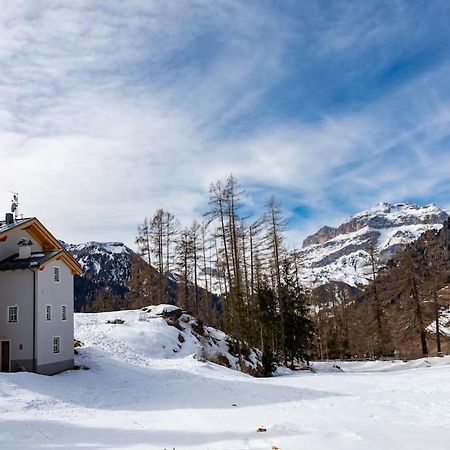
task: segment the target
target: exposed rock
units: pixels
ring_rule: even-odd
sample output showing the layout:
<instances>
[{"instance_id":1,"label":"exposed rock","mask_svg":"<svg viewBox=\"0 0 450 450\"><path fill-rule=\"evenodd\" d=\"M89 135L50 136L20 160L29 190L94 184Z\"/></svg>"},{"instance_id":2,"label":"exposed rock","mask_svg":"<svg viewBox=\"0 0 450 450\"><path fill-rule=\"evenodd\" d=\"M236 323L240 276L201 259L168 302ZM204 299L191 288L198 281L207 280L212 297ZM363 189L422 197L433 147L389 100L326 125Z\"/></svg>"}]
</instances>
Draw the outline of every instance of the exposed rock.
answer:
<instances>
[{"instance_id":1,"label":"exposed rock","mask_svg":"<svg viewBox=\"0 0 450 450\"><path fill-rule=\"evenodd\" d=\"M165 287L164 302L168 304L173 304L177 303L178 281L178 276L173 273L161 276L153 266L149 265L131 249L121 242L102 242L93 241L76 245L62 242L66 249L79 263L83 269L83 275L75 277L74 282L75 312L89 310L90 304L103 288L107 289L109 293L113 294L120 298L125 299L129 290L128 286L133 262L148 268L153 283L158 284L163 279ZM222 305L218 295L211 294L211 306L220 314L222 310ZM199 287L199 296L205 292L203 288Z\"/></svg>"},{"instance_id":2,"label":"exposed rock","mask_svg":"<svg viewBox=\"0 0 450 450\"><path fill-rule=\"evenodd\" d=\"M196 333L201 336L204 336L205 334L205 330L203 322L199 319L197 319L192 325L192 330Z\"/></svg>"},{"instance_id":3,"label":"exposed rock","mask_svg":"<svg viewBox=\"0 0 450 450\"><path fill-rule=\"evenodd\" d=\"M189 341L192 342L192 336L197 344L196 357L201 360L209 361L226 367L241 371L256 377L260 377L264 375L264 369L261 361L262 357L261 351L255 348L251 348L243 342L240 343L223 332L214 328L204 325L203 322L197 319L188 313L173 305L158 305L156 306L149 306L141 309L139 320L152 320L159 318L165 320L168 325L177 328L180 332L177 337L179 350ZM177 348L172 351L178 352ZM241 354L239 357L239 348Z\"/></svg>"},{"instance_id":4,"label":"exposed rock","mask_svg":"<svg viewBox=\"0 0 450 450\"><path fill-rule=\"evenodd\" d=\"M336 236L338 232L337 228L334 228L329 226L325 226L320 228L317 232L312 235L308 236L303 242L303 248L311 245L322 244L328 241Z\"/></svg>"},{"instance_id":5,"label":"exposed rock","mask_svg":"<svg viewBox=\"0 0 450 450\"><path fill-rule=\"evenodd\" d=\"M372 208L352 216L345 222L337 227L324 226L314 234L305 239L301 250L297 252L299 264L299 275L303 284L310 287L316 287L332 281L344 282L352 286L360 286L368 283L371 279L370 256L371 246L380 264L384 264L406 245L416 240L425 231L439 229L448 217L446 212L434 205L420 207L414 204L404 203L395 204L381 203Z\"/></svg>"},{"instance_id":6,"label":"exposed rock","mask_svg":"<svg viewBox=\"0 0 450 450\"><path fill-rule=\"evenodd\" d=\"M130 276L132 256L136 254L128 247L120 242L97 242L94 241L81 244L71 244L63 243L67 251L76 259L83 269L83 275L75 277L74 283L75 297L75 310L79 311L89 306L90 302L94 299L102 287L107 287L110 292L121 297L125 295L128 291L126 283Z\"/></svg>"},{"instance_id":7,"label":"exposed rock","mask_svg":"<svg viewBox=\"0 0 450 450\"><path fill-rule=\"evenodd\" d=\"M107 320L107 324L122 324L126 322L122 319L118 318L117 319L111 320Z\"/></svg>"},{"instance_id":8,"label":"exposed rock","mask_svg":"<svg viewBox=\"0 0 450 450\"><path fill-rule=\"evenodd\" d=\"M164 318L170 320L174 320L174 321L180 318L183 313L183 311L181 308L177 308L178 307L169 310L165 310L161 313Z\"/></svg>"}]
</instances>

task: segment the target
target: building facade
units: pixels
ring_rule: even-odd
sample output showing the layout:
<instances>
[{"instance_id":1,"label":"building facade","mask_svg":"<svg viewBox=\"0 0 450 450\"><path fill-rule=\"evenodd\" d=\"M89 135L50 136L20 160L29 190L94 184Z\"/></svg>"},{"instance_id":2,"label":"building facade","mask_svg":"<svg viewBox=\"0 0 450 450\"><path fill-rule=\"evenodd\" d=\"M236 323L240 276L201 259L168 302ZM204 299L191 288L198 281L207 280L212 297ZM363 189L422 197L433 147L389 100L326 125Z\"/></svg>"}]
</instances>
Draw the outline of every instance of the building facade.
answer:
<instances>
[{"instance_id":1,"label":"building facade","mask_svg":"<svg viewBox=\"0 0 450 450\"><path fill-rule=\"evenodd\" d=\"M11 214L7 214L5 221L0 222L0 371L29 371L50 375L72 368L74 355L73 344L74 333L73 328L73 283L74 275L81 273L81 268L55 237L35 218L15 219Z\"/></svg>"}]
</instances>

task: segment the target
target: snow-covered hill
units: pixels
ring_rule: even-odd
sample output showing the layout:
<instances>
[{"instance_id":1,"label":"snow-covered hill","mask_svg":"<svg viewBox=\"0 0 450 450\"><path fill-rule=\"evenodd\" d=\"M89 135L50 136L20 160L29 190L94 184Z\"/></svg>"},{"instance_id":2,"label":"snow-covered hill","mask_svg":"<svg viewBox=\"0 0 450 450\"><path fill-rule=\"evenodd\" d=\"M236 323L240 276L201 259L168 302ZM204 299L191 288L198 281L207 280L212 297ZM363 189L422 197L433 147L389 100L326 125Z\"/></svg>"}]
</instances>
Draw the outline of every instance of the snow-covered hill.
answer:
<instances>
[{"instance_id":1,"label":"snow-covered hill","mask_svg":"<svg viewBox=\"0 0 450 450\"><path fill-rule=\"evenodd\" d=\"M382 202L374 207L354 215L338 227L332 227L326 226L304 240L303 247L298 253L301 267L300 274L303 284L314 287L330 281L341 281L353 286L364 285L370 280L370 249L372 244L375 255L382 264L393 256L401 247L414 241L424 232L431 229L437 230L448 217L445 211L434 205L429 205L422 207L408 203L391 204Z\"/></svg>"},{"instance_id":2,"label":"snow-covered hill","mask_svg":"<svg viewBox=\"0 0 450 450\"><path fill-rule=\"evenodd\" d=\"M262 450L269 449L296 450L300 449L333 450L425 449L446 450L450 441L450 357L425 359L408 362L338 362L342 371L336 370L334 362L315 364L318 373L285 371L283 375L268 379L256 378L192 357L196 347L187 346L176 355L173 351L173 336L166 334L168 328L157 318L154 322L136 321L132 318L140 313L129 312L124 314L125 324L105 324L106 320L118 317L108 314L75 314L75 334L85 342L76 359L78 364L86 365L90 370L69 371L52 377L27 373L0 373L0 449L65 448L177 450Z\"/></svg>"},{"instance_id":3,"label":"snow-covered hill","mask_svg":"<svg viewBox=\"0 0 450 450\"><path fill-rule=\"evenodd\" d=\"M176 359L192 356L199 360L205 360L256 376L262 374L261 353L257 348L246 348L241 362L237 357L235 341L223 332L214 328L204 325L192 316L173 305L160 305L147 307L140 310L121 311L104 313L76 314L76 338L88 346L94 345L104 351L122 355L121 359L132 364L137 362L142 363L149 360ZM116 321L124 323L113 323Z\"/></svg>"}]
</instances>

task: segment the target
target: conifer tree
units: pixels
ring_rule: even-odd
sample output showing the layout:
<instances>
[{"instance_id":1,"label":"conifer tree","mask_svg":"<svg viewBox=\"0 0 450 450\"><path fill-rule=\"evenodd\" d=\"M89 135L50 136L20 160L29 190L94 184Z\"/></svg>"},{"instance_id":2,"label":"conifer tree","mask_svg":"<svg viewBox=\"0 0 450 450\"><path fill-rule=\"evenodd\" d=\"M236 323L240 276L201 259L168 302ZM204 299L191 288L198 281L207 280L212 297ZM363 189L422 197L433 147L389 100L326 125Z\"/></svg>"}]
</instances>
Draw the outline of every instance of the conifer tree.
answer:
<instances>
[{"instance_id":1,"label":"conifer tree","mask_svg":"<svg viewBox=\"0 0 450 450\"><path fill-rule=\"evenodd\" d=\"M283 303L284 307L285 332L286 340L284 343L288 358L293 367L295 360L308 361L311 359L311 351L313 346L314 324L310 316L310 310L306 295L302 290L298 288L295 276L295 271L292 271L290 261L286 259L283 263L282 271L283 275L279 295L279 304Z\"/></svg>"},{"instance_id":2,"label":"conifer tree","mask_svg":"<svg viewBox=\"0 0 450 450\"><path fill-rule=\"evenodd\" d=\"M260 334L260 340L259 344L262 352L262 362L264 369L264 376L270 376L275 368L274 344L277 331L278 316L277 315L277 300L275 292L266 281L261 281L258 285L255 295L258 307L258 318Z\"/></svg>"}]
</instances>

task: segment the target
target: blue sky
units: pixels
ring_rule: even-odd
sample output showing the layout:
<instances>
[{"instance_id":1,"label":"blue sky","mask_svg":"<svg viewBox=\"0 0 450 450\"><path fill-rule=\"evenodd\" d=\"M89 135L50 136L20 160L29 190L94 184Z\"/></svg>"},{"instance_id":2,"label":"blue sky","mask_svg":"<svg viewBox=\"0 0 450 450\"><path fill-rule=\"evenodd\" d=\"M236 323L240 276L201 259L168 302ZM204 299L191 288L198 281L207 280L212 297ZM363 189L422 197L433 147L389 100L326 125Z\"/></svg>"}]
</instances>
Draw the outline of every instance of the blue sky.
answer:
<instances>
[{"instance_id":1,"label":"blue sky","mask_svg":"<svg viewBox=\"0 0 450 450\"><path fill-rule=\"evenodd\" d=\"M290 219L289 240L298 245L305 236L325 224L337 224L349 215L381 201L433 203L450 208L450 3L446 1L202 1L19 1L0 0L0 159L3 171L0 180L0 202L7 210L10 189L21 193L23 214L38 216L65 241L122 240L132 244L137 223L161 206L172 211L186 223L205 212L208 184L233 172L246 188L246 207L257 213L272 194L281 201Z\"/></svg>"}]
</instances>

